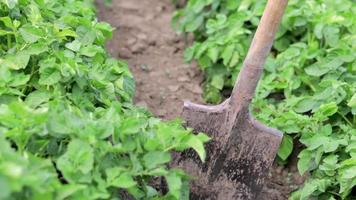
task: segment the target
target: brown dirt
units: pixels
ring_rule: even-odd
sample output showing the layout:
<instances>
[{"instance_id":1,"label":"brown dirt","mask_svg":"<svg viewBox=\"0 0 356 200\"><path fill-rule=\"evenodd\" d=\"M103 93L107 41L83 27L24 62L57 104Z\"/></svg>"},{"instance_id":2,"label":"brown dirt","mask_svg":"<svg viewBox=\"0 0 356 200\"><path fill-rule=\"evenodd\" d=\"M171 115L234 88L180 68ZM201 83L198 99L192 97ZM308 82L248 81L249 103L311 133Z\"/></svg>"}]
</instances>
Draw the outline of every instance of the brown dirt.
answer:
<instances>
[{"instance_id":1,"label":"brown dirt","mask_svg":"<svg viewBox=\"0 0 356 200\"><path fill-rule=\"evenodd\" d=\"M136 104L146 107L155 115L164 119L173 119L180 115L183 100L190 100L196 102L203 102L201 97L202 91L200 85L202 81L202 75L194 65L183 64L182 56L184 48L184 42L170 27L171 14L173 9L169 0L113 0L112 7L107 7L99 6L101 19L110 23L117 29L112 40L108 43L107 48L112 55L127 60L131 70L135 77L137 88L135 99Z\"/></svg>"},{"instance_id":2,"label":"brown dirt","mask_svg":"<svg viewBox=\"0 0 356 200\"><path fill-rule=\"evenodd\" d=\"M136 104L148 108L154 115L164 119L173 119L180 116L182 106L184 100L190 100L198 103L202 103L202 90L200 86L203 80L202 74L194 64L184 64L183 59L183 54L185 46L182 38L175 34L170 25L172 14L175 9L170 0L113 0L111 7L105 7L102 2L98 0L97 4L100 20L108 22L117 29L114 34L112 40L108 42L107 47L108 51L115 57L119 57L128 61L130 68L135 77L137 89L135 99ZM268 200L282 200L287 199L290 192L296 188L296 185L300 184L304 181L296 172L295 162L291 166L283 167L276 164L271 171L270 175L262 194L261 198Z\"/></svg>"}]
</instances>

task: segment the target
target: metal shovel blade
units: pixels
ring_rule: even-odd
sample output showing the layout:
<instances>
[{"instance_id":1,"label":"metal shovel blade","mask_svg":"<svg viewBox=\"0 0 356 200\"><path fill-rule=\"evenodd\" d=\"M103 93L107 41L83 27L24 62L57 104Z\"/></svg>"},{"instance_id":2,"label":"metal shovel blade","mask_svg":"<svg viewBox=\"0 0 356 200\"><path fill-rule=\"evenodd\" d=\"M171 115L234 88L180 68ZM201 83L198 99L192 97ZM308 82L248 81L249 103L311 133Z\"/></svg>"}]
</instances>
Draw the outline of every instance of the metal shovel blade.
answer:
<instances>
[{"instance_id":1,"label":"metal shovel blade","mask_svg":"<svg viewBox=\"0 0 356 200\"><path fill-rule=\"evenodd\" d=\"M229 121L230 113L228 101L217 106L206 106L194 104L186 102L183 111L183 118L187 121L187 126L192 128L197 132L206 132L213 140L206 145L207 157L205 164L201 162L195 152L191 151L183 152L176 164L184 168L194 179L191 185L191 199L195 200L200 199L210 200L239 199L243 200L256 199L262 189L264 180L271 165L272 165L282 139L282 133L275 129L266 126L257 121L246 111L240 111L234 121ZM232 126L230 134L225 133L231 128Z\"/></svg>"}]
</instances>

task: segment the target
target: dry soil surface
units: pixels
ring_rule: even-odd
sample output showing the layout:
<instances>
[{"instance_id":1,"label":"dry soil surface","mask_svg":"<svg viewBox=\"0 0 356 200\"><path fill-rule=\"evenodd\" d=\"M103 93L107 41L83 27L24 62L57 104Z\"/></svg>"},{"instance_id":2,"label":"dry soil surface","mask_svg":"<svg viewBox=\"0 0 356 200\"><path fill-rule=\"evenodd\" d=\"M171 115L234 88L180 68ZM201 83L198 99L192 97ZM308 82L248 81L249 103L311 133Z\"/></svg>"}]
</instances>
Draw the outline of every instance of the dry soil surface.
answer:
<instances>
[{"instance_id":1,"label":"dry soil surface","mask_svg":"<svg viewBox=\"0 0 356 200\"><path fill-rule=\"evenodd\" d=\"M171 29L170 22L173 8L169 0L113 0L112 7L107 7L99 6L101 19L108 22L117 29L112 40L108 43L107 48L112 55L127 60L131 70L135 77L137 89L135 99L136 104L146 107L155 115L164 119L172 119L178 117L181 111L183 100L190 100L196 102L203 102L201 97L202 91L200 85L202 81L202 75L194 65L183 64L182 53L184 49L184 43L180 37Z\"/></svg>"},{"instance_id":2,"label":"dry soil surface","mask_svg":"<svg viewBox=\"0 0 356 200\"><path fill-rule=\"evenodd\" d=\"M112 5L106 8L101 1L97 0L98 11L99 19L108 22L116 29L112 40L108 42L107 47L108 51L115 57L127 60L131 70L135 77L137 89L135 99L137 105L145 107L153 113L154 115L163 119L172 119L179 117L184 100L190 100L194 102L202 103L202 90L201 85L203 77L197 66L193 64L184 64L183 59L183 53L185 46L183 39L172 30L170 24L171 18L175 8L174 7L171 0L112 0ZM302 183L302 178L297 175L295 164L290 165L292 166L283 167L275 165L272 169L260 199L273 200L283 200L287 199L289 194L297 185Z\"/></svg>"}]
</instances>

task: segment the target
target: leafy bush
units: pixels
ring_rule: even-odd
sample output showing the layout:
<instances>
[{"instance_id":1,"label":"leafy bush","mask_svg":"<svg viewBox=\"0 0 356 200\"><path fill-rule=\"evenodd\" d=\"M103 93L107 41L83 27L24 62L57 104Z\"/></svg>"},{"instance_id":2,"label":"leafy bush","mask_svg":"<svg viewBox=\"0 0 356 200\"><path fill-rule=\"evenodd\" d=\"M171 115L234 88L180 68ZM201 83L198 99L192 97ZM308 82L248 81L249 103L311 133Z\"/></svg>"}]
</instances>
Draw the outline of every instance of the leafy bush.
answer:
<instances>
[{"instance_id":1,"label":"leafy bush","mask_svg":"<svg viewBox=\"0 0 356 200\"><path fill-rule=\"evenodd\" d=\"M92 1L67 0L53 1L31 0L0 0L0 161L0 199L120 199L130 195L138 199L187 199L187 176L180 170L167 168L167 164L171 159L170 151L179 151L193 147L203 160L205 156L203 145L208 139L204 134L195 135L182 127L180 121L162 122L143 110L134 107L131 101L134 91L134 82L126 63L110 58L103 47L106 40L111 37L113 28L106 23L96 21ZM165 177L169 191L165 194L158 193L151 183L153 177Z\"/></svg>"},{"instance_id":2,"label":"leafy bush","mask_svg":"<svg viewBox=\"0 0 356 200\"><path fill-rule=\"evenodd\" d=\"M354 14L356 10L356 3L351 0L319 0L315 1L301 0L290 0L288 7L269 58L252 107L255 116L262 121L283 131L285 135L278 156L280 160L286 161L293 150L293 140L298 138L305 148L299 155L298 169L302 175L308 171L312 174L303 188L293 195L292 199L308 199L314 197L322 199L345 199L350 198L352 189L356 186L356 56L356 18ZM178 31L185 33L192 33L195 37L195 43L185 51L185 57L187 61L197 60L205 75L205 99L209 102L217 103L222 100L221 91L226 90L231 90L235 82L253 35L263 11L266 1L240 0L190 0L184 9L178 10L173 20L174 25Z\"/></svg>"}]
</instances>

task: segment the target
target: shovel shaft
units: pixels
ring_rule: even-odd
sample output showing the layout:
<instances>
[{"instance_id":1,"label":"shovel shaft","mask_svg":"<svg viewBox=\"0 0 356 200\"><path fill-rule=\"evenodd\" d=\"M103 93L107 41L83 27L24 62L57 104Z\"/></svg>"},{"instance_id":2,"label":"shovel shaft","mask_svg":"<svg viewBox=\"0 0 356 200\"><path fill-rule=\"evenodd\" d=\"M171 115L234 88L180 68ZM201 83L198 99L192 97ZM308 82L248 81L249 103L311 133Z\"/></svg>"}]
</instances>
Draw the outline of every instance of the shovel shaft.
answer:
<instances>
[{"instance_id":1,"label":"shovel shaft","mask_svg":"<svg viewBox=\"0 0 356 200\"><path fill-rule=\"evenodd\" d=\"M230 104L236 112L240 110L248 107L255 93L256 88L261 76L266 59L271 49L277 31L282 18L283 14L288 3L288 0L268 0L268 2L258 27L251 44L250 48L246 57L244 61L243 66L240 72L233 90L230 100Z\"/></svg>"}]
</instances>

